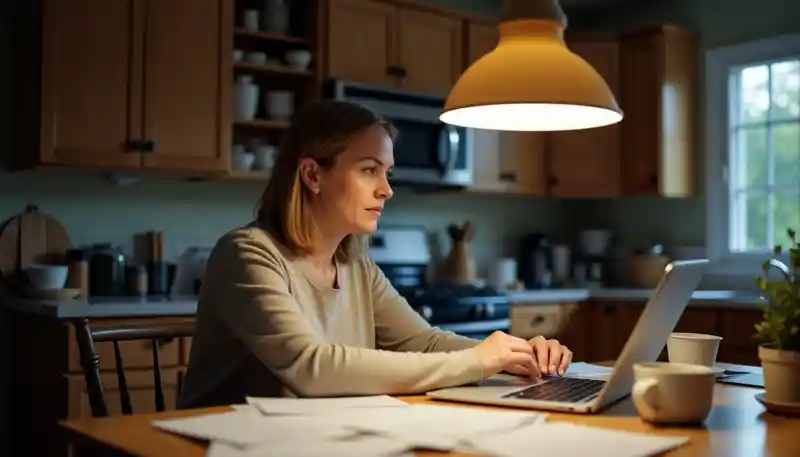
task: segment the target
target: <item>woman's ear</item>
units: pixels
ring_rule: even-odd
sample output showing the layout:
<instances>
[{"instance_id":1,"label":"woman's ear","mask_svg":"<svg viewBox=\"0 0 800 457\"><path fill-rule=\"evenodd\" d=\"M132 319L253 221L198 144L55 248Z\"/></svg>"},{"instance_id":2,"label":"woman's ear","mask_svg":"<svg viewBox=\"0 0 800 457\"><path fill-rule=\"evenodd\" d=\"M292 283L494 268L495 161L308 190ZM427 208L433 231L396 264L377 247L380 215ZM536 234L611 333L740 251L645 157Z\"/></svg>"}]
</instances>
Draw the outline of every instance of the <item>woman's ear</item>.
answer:
<instances>
[{"instance_id":1,"label":"woman's ear","mask_svg":"<svg viewBox=\"0 0 800 457\"><path fill-rule=\"evenodd\" d=\"M321 176L321 168L317 162L311 158L305 157L300 160L299 168L300 178L308 189L314 193L318 193L319 192Z\"/></svg>"}]
</instances>

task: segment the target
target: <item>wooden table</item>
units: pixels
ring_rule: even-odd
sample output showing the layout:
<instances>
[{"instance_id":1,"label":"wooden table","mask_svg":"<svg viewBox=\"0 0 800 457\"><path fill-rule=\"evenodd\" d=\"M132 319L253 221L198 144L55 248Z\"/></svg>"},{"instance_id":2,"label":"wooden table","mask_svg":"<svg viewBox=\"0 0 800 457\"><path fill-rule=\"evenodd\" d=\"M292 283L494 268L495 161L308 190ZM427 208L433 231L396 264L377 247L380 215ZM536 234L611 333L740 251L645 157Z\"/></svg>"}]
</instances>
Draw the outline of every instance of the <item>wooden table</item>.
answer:
<instances>
[{"instance_id":1,"label":"wooden table","mask_svg":"<svg viewBox=\"0 0 800 457\"><path fill-rule=\"evenodd\" d=\"M692 456L749 457L767 456L774 457L800 457L800 419L777 416L766 412L764 407L753 398L762 389L716 384L714 406L703 427L657 427L644 422L638 417L630 399L625 399L598 415L588 415L549 413L550 421L565 421L599 427L664 435L690 436L689 443L666 454L670 457ZM70 442L77 445L96 444L109 455L124 455L178 457L203 457L207 445L153 428L149 423L156 419L178 418L229 411L229 406L120 417L66 421L61 423ZM405 396L400 398L411 403L432 403L481 408L485 407L430 400L424 396ZM417 456L442 456L442 453L418 452ZM465 454L448 454L453 456Z\"/></svg>"}]
</instances>

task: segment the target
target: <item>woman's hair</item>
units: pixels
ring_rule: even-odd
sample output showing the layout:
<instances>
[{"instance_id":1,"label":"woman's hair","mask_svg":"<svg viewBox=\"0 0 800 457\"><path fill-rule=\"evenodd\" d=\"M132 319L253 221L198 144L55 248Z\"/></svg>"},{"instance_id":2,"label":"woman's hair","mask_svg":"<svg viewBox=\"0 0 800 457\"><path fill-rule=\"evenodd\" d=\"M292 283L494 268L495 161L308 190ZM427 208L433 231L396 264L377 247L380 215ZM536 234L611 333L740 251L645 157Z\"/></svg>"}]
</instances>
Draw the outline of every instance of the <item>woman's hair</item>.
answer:
<instances>
[{"instance_id":1,"label":"woman's hair","mask_svg":"<svg viewBox=\"0 0 800 457\"><path fill-rule=\"evenodd\" d=\"M285 133L268 183L258 204L257 221L296 255L310 254L319 229L311 211L310 201L312 194L302 181L299 166L303 157L313 158L323 169L330 169L335 163L336 157L345 150L352 139L376 124L382 126L394 142L397 132L395 128L370 109L352 102L329 100L322 100L310 105L296 114L289 128ZM347 235L336 250L335 256L337 260L347 263L365 252L367 245L365 236Z\"/></svg>"}]
</instances>

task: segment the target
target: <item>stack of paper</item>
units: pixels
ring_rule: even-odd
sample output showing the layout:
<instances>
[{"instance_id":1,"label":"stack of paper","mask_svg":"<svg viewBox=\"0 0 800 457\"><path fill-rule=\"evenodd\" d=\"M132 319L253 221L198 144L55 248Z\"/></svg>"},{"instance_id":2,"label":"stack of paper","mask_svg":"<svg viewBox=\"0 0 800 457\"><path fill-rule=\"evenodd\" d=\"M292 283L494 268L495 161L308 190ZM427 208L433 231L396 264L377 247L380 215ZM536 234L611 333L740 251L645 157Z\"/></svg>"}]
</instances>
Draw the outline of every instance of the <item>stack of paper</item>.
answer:
<instances>
[{"instance_id":1,"label":"stack of paper","mask_svg":"<svg viewBox=\"0 0 800 457\"><path fill-rule=\"evenodd\" d=\"M563 376L568 377L574 377L594 379L607 380L613 370L612 368L598 365L581 362L575 362L570 364Z\"/></svg>"},{"instance_id":2,"label":"stack of paper","mask_svg":"<svg viewBox=\"0 0 800 457\"><path fill-rule=\"evenodd\" d=\"M443 404L426 404L412 405L386 396L312 399L248 398L248 405L238 405L230 412L172 420L154 421L153 426L173 433L209 441L208 457L324 456L329 457L347 456L358 457L405 456L416 450L462 451L500 457L529 456L532 449L542 453L562 452L566 455L581 455L591 450L591 455L623 457L655 454L686 442L684 438L665 438L617 432L562 423L546 423L544 414L526 410L478 408Z\"/></svg>"}]
</instances>

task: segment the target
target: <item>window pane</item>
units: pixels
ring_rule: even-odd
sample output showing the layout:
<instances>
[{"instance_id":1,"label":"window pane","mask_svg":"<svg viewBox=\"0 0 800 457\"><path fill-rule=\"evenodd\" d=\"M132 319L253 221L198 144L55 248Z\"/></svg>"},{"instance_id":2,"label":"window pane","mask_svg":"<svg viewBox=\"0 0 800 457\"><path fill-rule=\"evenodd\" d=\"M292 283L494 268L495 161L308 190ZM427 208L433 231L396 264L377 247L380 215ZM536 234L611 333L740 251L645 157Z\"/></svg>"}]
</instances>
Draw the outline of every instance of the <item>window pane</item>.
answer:
<instances>
[{"instance_id":1,"label":"window pane","mask_svg":"<svg viewBox=\"0 0 800 457\"><path fill-rule=\"evenodd\" d=\"M766 187L768 176L767 131L766 127L753 127L741 127L734 135L735 141L733 149L734 179L732 183L735 189L743 189L755 186Z\"/></svg>"},{"instance_id":2,"label":"window pane","mask_svg":"<svg viewBox=\"0 0 800 457\"><path fill-rule=\"evenodd\" d=\"M771 65L771 109L770 114L771 118L776 120L800 117L800 60L791 60L789 61L779 62Z\"/></svg>"},{"instance_id":3,"label":"window pane","mask_svg":"<svg viewBox=\"0 0 800 457\"><path fill-rule=\"evenodd\" d=\"M768 74L768 65L760 65L742 69L739 73L739 81L738 102L739 107L738 120L738 124L753 122L762 122L766 120L769 107Z\"/></svg>"},{"instance_id":4,"label":"window pane","mask_svg":"<svg viewBox=\"0 0 800 457\"><path fill-rule=\"evenodd\" d=\"M734 234L731 249L735 251L743 251L762 250L768 248L767 228L768 216L768 194L764 192L749 192L741 191L733 200L731 210L731 222L734 228Z\"/></svg>"},{"instance_id":5,"label":"window pane","mask_svg":"<svg viewBox=\"0 0 800 457\"><path fill-rule=\"evenodd\" d=\"M786 228L792 228L796 231L800 231L800 193L792 193L790 194L776 194L774 202L774 235L773 239L775 244L779 244L786 246L789 242L786 232Z\"/></svg>"},{"instance_id":6,"label":"window pane","mask_svg":"<svg viewBox=\"0 0 800 457\"><path fill-rule=\"evenodd\" d=\"M772 127L771 138L775 169L775 185L778 187L794 187L800 192L800 120L796 123L777 124Z\"/></svg>"}]
</instances>

